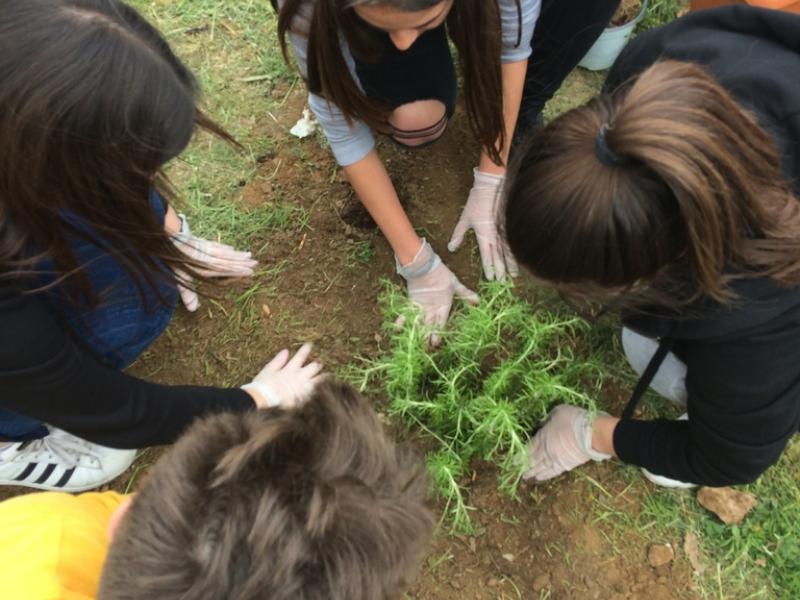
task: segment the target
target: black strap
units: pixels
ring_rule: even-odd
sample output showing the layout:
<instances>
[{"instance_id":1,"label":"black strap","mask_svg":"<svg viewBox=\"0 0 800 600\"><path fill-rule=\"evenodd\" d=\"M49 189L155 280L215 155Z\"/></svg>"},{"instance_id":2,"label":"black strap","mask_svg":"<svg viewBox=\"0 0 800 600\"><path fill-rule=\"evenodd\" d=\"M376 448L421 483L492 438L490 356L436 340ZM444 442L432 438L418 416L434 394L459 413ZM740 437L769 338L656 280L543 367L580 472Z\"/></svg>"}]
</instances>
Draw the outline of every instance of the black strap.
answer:
<instances>
[{"instance_id":1,"label":"black strap","mask_svg":"<svg viewBox=\"0 0 800 600\"><path fill-rule=\"evenodd\" d=\"M622 414L622 419L631 419L634 411L639 401L652 381L666 356L671 350L676 339L669 337L664 337L661 340L658 348L650 360L645 370L637 383L627 404Z\"/></svg>"}]
</instances>

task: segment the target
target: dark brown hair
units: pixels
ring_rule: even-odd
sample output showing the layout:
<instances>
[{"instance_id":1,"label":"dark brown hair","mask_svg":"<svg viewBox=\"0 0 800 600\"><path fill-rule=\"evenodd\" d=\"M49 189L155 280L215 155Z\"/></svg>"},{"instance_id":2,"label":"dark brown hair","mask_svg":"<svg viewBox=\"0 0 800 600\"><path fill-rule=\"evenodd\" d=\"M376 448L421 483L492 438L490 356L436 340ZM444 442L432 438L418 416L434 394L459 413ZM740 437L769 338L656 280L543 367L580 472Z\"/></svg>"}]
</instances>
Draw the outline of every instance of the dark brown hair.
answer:
<instances>
[{"instance_id":1,"label":"dark brown hair","mask_svg":"<svg viewBox=\"0 0 800 600\"><path fill-rule=\"evenodd\" d=\"M427 504L429 487L423 464L412 452L391 442L368 403L347 385L328 381L320 384L307 404L294 411L273 410L212 416L194 425L153 468L118 529L105 564L98 596L99 600L207 600L382 600L398 597L414 574L433 527L433 515Z\"/></svg>"},{"instance_id":2,"label":"dark brown hair","mask_svg":"<svg viewBox=\"0 0 800 600\"><path fill-rule=\"evenodd\" d=\"M386 131L390 110L364 95L350 73L341 50L340 31L354 57L365 62L377 61L380 56L379 32L362 21L351 8L361 4L380 4L408 12L428 9L444 0L314 0L313 12L307 22L300 14L302 5L308 0L285 0L279 9L277 0L270 0L278 13L278 33L284 56L288 61L286 37L290 30L308 37L307 83L311 91L319 94L338 107L348 120L361 119L375 130ZM464 83L466 108L471 129L479 142L493 161L502 165L500 153L505 144L501 64L502 35L499 9L496 1L455 0L446 21L449 35L458 51Z\"/></svg>"},{"instance_id":3,"label":"dark brown hair","mask_svg":"<svg viewBox=\"0 0 800 600\"><path fill-rule=\"evenodd\" d=\"M197 125L231 142L231 138L197 109L198 86L194 77L173 53L162 36L132 8L116 0L5 0L0 21L0 247L0 283L9 282L29 290L26 279L36 274L36 264L46 259L53 265L57 283L73 302L85 301L91 306L99 300L71 247L70 238L84 239L113 255L134 279L142 295L147 287L158 293L158 284L174 282L172 273L176 268L204 280L171 241L151 209L150 194L154 190L166 198L175 197L160 168L184 149ZM71 224L66 215L88 226L96 235Z\"/></svg>"},{"instance_id":4,"label":"dark brown hair","mask_svg":"<svg viewBox=\"0 0 800 600\"><path fill-rule=\"evenodd\" d=\"M506 238L515 257L538 277L572 295L595 298L605 302L610 298L673 304L690 301L702 295L724 303L734 298L728 283L736 277L768 276L787 284L800 282L800 207L780 169L780 160L771 136L702 67L686 63L663 60L614 93L602 95L554 120L535 136L515 160L510 171L504 217ZM597 145L603 141L612 162ZM604 125L608 131L600 140L599 132Z\"/></svg>"}]
</instances>

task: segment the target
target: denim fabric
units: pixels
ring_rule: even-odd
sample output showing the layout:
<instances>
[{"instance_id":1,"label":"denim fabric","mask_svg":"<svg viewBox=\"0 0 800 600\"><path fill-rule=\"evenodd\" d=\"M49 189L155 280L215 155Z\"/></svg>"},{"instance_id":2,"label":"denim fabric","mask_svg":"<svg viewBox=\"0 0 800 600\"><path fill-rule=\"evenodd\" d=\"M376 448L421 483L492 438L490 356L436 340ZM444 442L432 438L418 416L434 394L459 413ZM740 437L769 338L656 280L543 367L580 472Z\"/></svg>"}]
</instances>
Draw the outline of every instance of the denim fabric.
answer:
<instances>
[{"instance_id":1,"label":"denim fabric","mask_svg":"<svg viewBox=\"0 0 800 600\"><path fill-rule=\"evenodd\" d=\"M169 274L159 289L166 303L159 302L157 294L152 290L146 290L147 302L143 302L135 282L119 262L101 248L76 236L72 242L77 258L88 274L94 291L101 294L101 304L93 309L68 302L57 287L41 294L41 298L81 347L95 355L102 362L112 368L121 370L128 366L159 337L171 320L178 297ZM40 438L47 434L46 426L32 419L0 408L0 439L20 441ZM40 275L36 285L47 285L54 280L52 265L47 260L39 264ZM163 221L165 214L165 204L157 194L152 193L151 202L154 213ZM72 216L65 215L65 219L80 230L98 238L91 229Z\"/></svg>"}]
</instances>

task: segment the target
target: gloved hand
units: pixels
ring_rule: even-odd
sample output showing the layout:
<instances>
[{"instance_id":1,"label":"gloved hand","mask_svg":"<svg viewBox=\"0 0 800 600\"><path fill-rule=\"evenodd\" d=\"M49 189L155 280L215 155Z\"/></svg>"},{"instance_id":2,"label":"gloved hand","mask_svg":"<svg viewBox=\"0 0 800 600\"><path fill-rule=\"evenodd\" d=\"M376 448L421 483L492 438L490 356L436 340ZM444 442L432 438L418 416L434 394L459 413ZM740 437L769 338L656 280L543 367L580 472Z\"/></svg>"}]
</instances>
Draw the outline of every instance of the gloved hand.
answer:
<instances>
[{"instance_id":1,"label":"gloved hand","mask_svg":"<svg viewBox=\"0 0 800 600\"><path fill-rule=\"evenodd\" d=\"M459 248L467 231L473 229L476 235L484 273L488 280L503 279L507 273L513 277L518 274L518 266L505 241L497 230L497 218L505 177L484 173L474 168L474 182L465 206L447 248L453 253Z\"/></svg>"},{"instance_id":2,"label":"gloved hand","mask_svg":"<svg viewBox=\"0 0 800 600\"><path fill-rule=\"evenodd\" d=\"M593 417L589 411L575 406L562 404L552 410L547 421L528 444L528 469L523 476L524 479L532 479L539 482L548 480L573 469L591 460L600 461L608 459L610 455L600 453L592 449ZM608 414L599 412L597 416Z\"/></svg>"},{"instance_id":3,"label":"gloved hand","mask_svg":"<svg viewBox=\"0 0 800 600\"><path fill-rule=\"evenodd\" d=\"M397 260L397 272L407 280L409 298L421 307L424 323L433 329L429 337L429 343L434 346L440 344L440 336L435 332L435 328L440 328L447 322L454 296L476 305L479 301L478 295L464 286L452 272L446 267L427 241L423 238L422 246L411 263L402 267Z\"/></svg>"},{"instance_id":4,"label":"gloved hand","mask_svg":"<svg viewBox=\"0 0 800 600\"><path fill-rule=\"evenodd\" d=\"M183 214L179 215L181 223L180 231L172 236L172 240L179 250L194 261L207 265L207 268L198 268L198 273L210 277L243 277L252 276L258 263L252 256L250 252L241 252L227 245L195 237L191 232L186 218ZM199 296L191 287L192 279L183 271L175 271L178 279L178 290L182 301L188 310L192 312L196 311L199 305Z\"/></svg>"},{"instance_id":5,"label":"gloved hand","mask_svg":"<svg viewBox=\"0 0 800 600\"><path fill-rule=\"evenodd\" d=\"M285 349L279 352L250 383L241 387L255 397L258 408L280 407L286 409L297 407L306 401L321 378L320 373L322 366L316 362L305 363L308 358L312 348L311 343L305 343L290 360L290 352Z\"/></svg>"}]
</instances>

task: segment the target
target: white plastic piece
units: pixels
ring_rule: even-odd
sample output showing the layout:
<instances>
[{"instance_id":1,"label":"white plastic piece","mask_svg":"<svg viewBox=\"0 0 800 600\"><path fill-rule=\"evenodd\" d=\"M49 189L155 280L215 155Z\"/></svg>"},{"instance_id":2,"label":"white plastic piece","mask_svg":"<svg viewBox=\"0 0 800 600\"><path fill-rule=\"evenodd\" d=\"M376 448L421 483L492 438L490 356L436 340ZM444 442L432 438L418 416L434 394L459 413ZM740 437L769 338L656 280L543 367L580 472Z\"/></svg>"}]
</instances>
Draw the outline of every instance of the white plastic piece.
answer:
<instances>
[{"instance_id":1,"label":"white plastic piece","mask_svg":"<svg viewBox=\"0 0 800 600\"><path fill-rule=\"evenodd\" d=\"M290 130L290 134L301 139L307 137L315 132L319 125L314 116L308 108L304 108L301 117Z\"/></svg>"}]
</instances>

